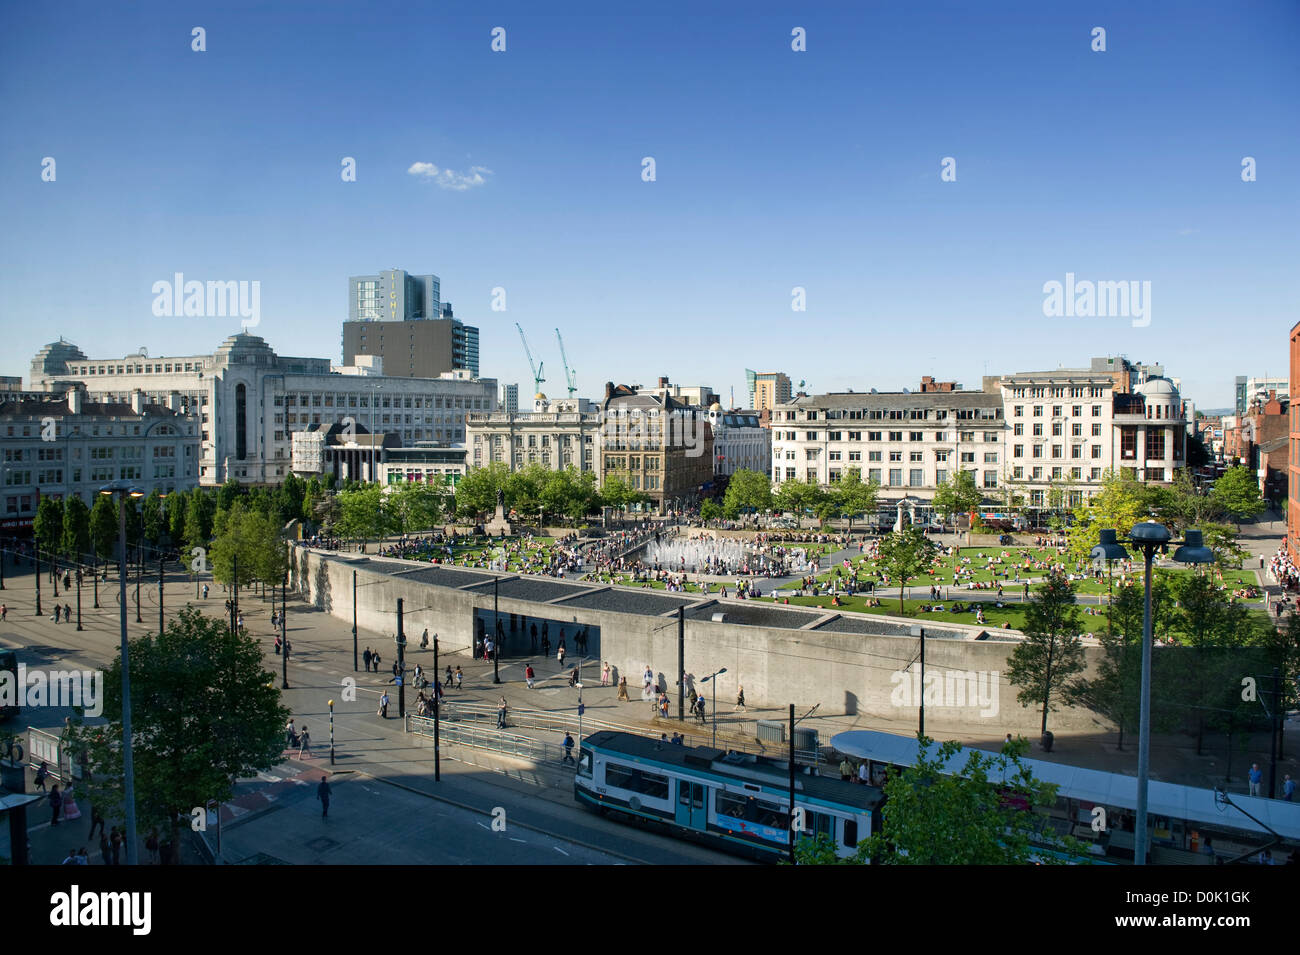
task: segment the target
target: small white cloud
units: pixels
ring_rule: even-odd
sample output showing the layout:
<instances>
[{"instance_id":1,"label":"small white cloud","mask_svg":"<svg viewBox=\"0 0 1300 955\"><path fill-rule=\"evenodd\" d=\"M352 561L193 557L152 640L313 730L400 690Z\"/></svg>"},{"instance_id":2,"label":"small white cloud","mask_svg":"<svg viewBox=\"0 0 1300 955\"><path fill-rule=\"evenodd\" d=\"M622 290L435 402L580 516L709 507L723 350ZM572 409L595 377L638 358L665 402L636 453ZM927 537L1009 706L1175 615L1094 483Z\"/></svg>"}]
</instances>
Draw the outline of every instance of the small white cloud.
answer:
<instances>
[{"instance_id":1,"label":"small white cloud","mask_svg":"<svg viewBox=\"0 0 1300 955\"><path fill-rule=\"evenodd\" d=\"M425 162L417 162L408 167L408 174L435 182L440 188L458 191L463 191L485 184L492 171L484 166L471 166L466 173L439 167L434 164Z\"/></svg>"},{"instance_id":2,"label":"small white cloud","mask_svg":"<svg viewBox=\"0 0 1300 955\"><path fill-rule=\"evenodd\" d=\"M1179 230L1178 234L1181 236L1185 236L1190 235L1197 234L1201 231L1197 228L1187 227Z\"/></svg>"}]
</instances>

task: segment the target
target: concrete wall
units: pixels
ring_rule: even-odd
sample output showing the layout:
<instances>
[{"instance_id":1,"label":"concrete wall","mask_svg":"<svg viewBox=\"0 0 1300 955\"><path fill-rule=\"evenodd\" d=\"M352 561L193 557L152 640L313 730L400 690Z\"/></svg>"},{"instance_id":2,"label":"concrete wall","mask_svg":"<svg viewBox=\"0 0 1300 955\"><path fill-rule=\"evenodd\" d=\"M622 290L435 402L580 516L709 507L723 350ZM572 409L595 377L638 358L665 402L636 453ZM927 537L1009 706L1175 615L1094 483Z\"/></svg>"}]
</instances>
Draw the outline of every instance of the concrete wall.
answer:
<instances>
[{"instance_id":1,"label":"concrete wall","mask_svg":"<svg viewBox=\"0 0 1300 955\"><path fill-rule=\"evenodd\" d=\"M749 706L821 705L822 712L909 720L917 707L913 678L919 641L910 635L911 620L872 617L871 627L897 634L773 628L690 618L688 608L684 629L687 682L726 666L717 688L719 703L734 704L738 684L743 684ZM492 609L492 593L435 586L380 572L380 566L429 567L414 562L361 559L298 547L297 588L314 606L350 623L352 615L352 570L357 572L357 615L359 628L394 635L396 599L404 598L404 628L408 641L417 642L424 627L439 635L443 652L467 652L473 643L473 609ZM927 676L946 675L951 685L932 689L926 699L928 722L987 726L990 736L1010 732L1036 736L1041 722L1037 709L1021 708L1006 677L1008 659L1016 643L1005 639L974 640L982 628L943 624L943 628L963 634L961 639L930 638L926 642ZM648 663L676 706L677 624L675 612L660 616L627 613L500 597L500 611L601 628L600 659L609 661L616 677L626 674L633 700L639 702L642 672ZM1056 731L1094 731L1105 724L1087 710L1064 708L1051 714L1048 727ZM968 673L981 674L987 688L997 673L991 704L977 705ZM1100 649L1087 649L1090 664L1095 665ZM714 601L719 612L735 601ZM553 623L550 634L553 645L558 634ZM510 654L519 663L528 653ZM569 663L576 660L571 639Z\"/></svg>"}]
</instances>

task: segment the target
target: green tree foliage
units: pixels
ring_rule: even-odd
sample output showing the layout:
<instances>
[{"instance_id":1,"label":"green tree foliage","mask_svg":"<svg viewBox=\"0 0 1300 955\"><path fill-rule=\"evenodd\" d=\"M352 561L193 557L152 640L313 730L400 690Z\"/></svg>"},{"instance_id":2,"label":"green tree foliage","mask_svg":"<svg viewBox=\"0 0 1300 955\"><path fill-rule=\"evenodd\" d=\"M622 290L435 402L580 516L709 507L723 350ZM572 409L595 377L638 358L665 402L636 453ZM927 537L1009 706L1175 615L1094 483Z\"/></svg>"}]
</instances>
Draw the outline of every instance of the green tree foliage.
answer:
<instances>
[{"instance_id":1,"label":"green tree foliage","mask_svg":"<svg viewBox=\"0 0 1300 955\"><path fill-rule=\"evenodd\" d=\"M721 519L725 514L724 507L715 500L710 498L703 501L700 508L700 517L706 523Z\"/></svg>"},{"instance_id":2,"label":"green tree foliage","mask_svg":"<svg viewBox=\"0 0 1300 955\"><path fill-rule=\"evenodd\" d=\"M239 499L245 495L246 490L236 479L230 478L218 489L216 505L218 509L227 510Z\"/></svg>"},{"instance_id":3,"label":"green tree foliage","mask_svg":"<svg viewBox=\"0 0 1300 955\"><path fill-rule=\"evenodd\" d=\"M935 544L917 528L909 526L900 531L895 531L882 538L879 545L879 566L889 576L889 587L898 586L900 615L904 613L904 591L908 582L929 566L934 557Z\"/></svg>"},{"instance_id":4,"label":"green tree foliage","mask_svg":"<svg viewBox=\"0 0 1300 955\"><path fill-rule=\"evenodd\" d=\"M42 551L52 554L58 553L62 549L64 504L62 500L49 497L41 497L33 523L33 533Z\"/></svg>"},{"instance_id":5,"label":"green tree foliage","mask_svg":"<svg viewBox=\"0 0 1300 955\"><path fill-rule=\"evenodd\" d=\"M117 498L113 496L98 494L91 510L90 525L91 542L95 553L101 560L109 560L114 556L119 536L119 515Z\"/></svg>"},{"instance_id":6,"label":"green tree foliage","mask_svg":"<svg viewBox=\"0 0 1300 955\"><path fill-rule=\"evenodd\" d=\"M1243 465L1229 469L1217 479L1211 494L1222 510L1234 523L1238 524L1263 512L1267 507L1260 494L1257 480L1253 473Z\"/></svg>"},{"instance_id":7,"label":"green tree foliage","mask_svg":"<svg viewBox=\"0 0 1300 955\"><path fill-rule=\"evenodd\" d=\"M185 506L186 514L183 538L187 548L202 547L206 549L212 538L215 515L215 502L213 498L196 487L188 496Z\"/></svg>"},{"instance_id":8,"label":"green tree foliage","mask_svg":"<svg viewBox=\"0 0 1300 955\"><path fill-rule=\"evenodd\" d=\"M820 511L827 494L816 481L806 482L795 479L787 479L780 484L774 496L774 505L784 512L792 512L795 516L799 527L802 527L802 520L805 513L810 510L815 514Z\"/></svg>"},{"instance_id":9,"label":"green tree foliage","mask_svg":"<svg viewBox=\"0 0 1300 955\"><path fill-rule=\"evenodd\" d=\"M130 641L132 728L136 808L141 832L155 826L170 834L175 847L194 807L231 799L234 780L267 770L280 760L288 711L282 706L271 675L262 665L262 649L254 636L230 633L227 624L186 607L160 635L146 634ZM103 714L108 724L74 728L74 746L86 752L93 775L84 783L90 802L102 808L109 820L122 817L122 679L120 656L104 674Z\"/></svg>"},{"instance_id":10,"label":"green tree foliage","mask_svg":"<svg viewBox=\"0 0 1300 955\"><path fill-rule=\"evenodd\" d=\"M156 487L143 501L142 510L142 531L145 542L155 546L161 542L165 525L165 516L163 498Z\"/></svg>"},{"instance_id":11,"label":"green tree foliage","mask_svg":"<svg viewBox=\"0 0 1300 955\"><path fill-rule=\"evenodd\" d=\"M1007 674L1012 685L1019 687L1018 702L1024 706L1039 706L1041 710L1041 732L1046 733L1048 714L1059 708L1057 701L1086 665L1079 629L1074 586L1064 574L1052 573L1037 589L1025 612L1024 639L1010 655Z\"/></svg>"},{"instance_id":12,"label":"green tree foliage","mask_svg":"<svg viewBox=\"0 0 1300 955\"><path fill-rule=\"evenodd\" d=\"M173 545L180 547L185 543L185 526L186 516L190 495L183 493L174 493L166 500L166 516L168 528L168 535Z\"/></svg>"},{"instance_id":13,"label":"green tree foliage","mask_svg":"<svg viewBox=\"0 0 1300 955\"><path fill-rule=\"evenodd\" d=\"M852 523L855 516L860 514L868 518L876 513L877 499L880 486L878 482L863 482L860 468L848 468L842 479L831 487L830 494L835 501L838 514L848 518L848 532L852 532Z\"/></svg>"},{"instance_id":14,"label":"green tree foliage","mask_svg":"<svg viewBox=\"0 0 1300 955\"><path fill-rule=\"evenodd\" d=\"M75 561L81 561L90 551L91 544L90 521L90 511L80 497L73 495L68 498L64 507L62 537L60 550L66 556Z\"/></svg>"},{"instance_id":15,"label":"green tree foliage","mask_svg":"<svg viewBox=\"0 0 1300 955\"><path fill-rule=\"evenodd\" d=\"M359 484L353 487L342 490L337 495L339 515L335 523L335 531L344 538L352 540L382 539L392 528L391 519L386 505L384 491L378 484Z\"/></svg>"},{"instance_id":16,"label":"green tree foliage","mask_svg":"<svg viewBox=\"0 0 1300 955\"><path fill-rule=\"evenodd\" d=\"M761 512L771 509L773 501L770 479L767 474L747 469L739 469L731 475L721 506L725 517L733 519L746 512Z\"/></svg>"},{"instance_id":17,"label":"green tree foliage","mask_svg":"<svg viewBox=\"0 0 1300 955\"><path fill-rule=\"evenodd\" d=\"M983 496L981 491L976 487L974 471L958 470L951 475L946 482L938 487L933 498L932 507L946 522L951 520L954 516L967 513L978 508Z\"/></svg>"},{"instance_id":18,"label":"green tree foliage","mask_svg":"<svg viewBox=\"0 0 1300 955\"><path fill-rule=\"evenodd\" d=\"M208 555L210 568L216 580L226 585L236 584L241 588L249 586L254 580L263 579L258 548L266 543L258 523L265 520L264 516L247 509L243 501L236 499L229 509L218 508L214 521L214 535ZM238 578L234 575L237 563Z\"/></svg>"},{"instance_id":19,"label":"green tree foliage","mask_svg":"<svg viewBox=\"0 0 1300 955\"><path fill-rule=\"evenodd\" d=\"M1021 761L1020 748L1012 747L995 756L971 749L958 776L949 773L964 749L955 740L937 745L929 737L919 736L921 747L916 764L892 776L885 784L880 830L858 844L857 857L849 861L889 865L1025 865L1037 859L1052 863L1053 857L1039 856L1036 849L1045 843L1066 852L1082 855L1080 843L1071 837L1058 838L1050 834L1037 810L1051 806L1056 800L1056 786L1037 780ZM796 859L805 865L838 861L826 840L804 839L796 846Z\"/></svg>"},{"instance_id":20,"label":"green tree foliage","mask_svg":"<svg viewBox=\"0 0 1300 955\"><path fill-rule=\"evenodd\" d=\"M426 532L438 525L447 507L450 495L446 486L435 483L429 484L422 482L407 482L389 487L386 504L394 532L401 534L417 534Z\"/></svg>"},{"instance_id":21,"label":"green tree foliage","mask_svg":"<svg viewBox=\"0 0 1300 955\"><path fill-rule=\"evenodd\" d=\"M470 469L456 487L455 494L456 512L463 517L475 520L495 512L497 489L505 492L510 473L509 468L502 462L492 462L485 466ZM507 507L511 503L507 500Z\"/></svg>"},{"instance_id":22,"label":"green tree foliage","mask_svg":"<svg viewBox=\"0 0 1300 955\"><path fill-rule=\"evenodd\" d=\"M1099 541L1099 531L1104 528L1116 529L1118 539L1126 537L1134 525L1147 519L1149 511L1149 503L1146 492L1141 484L1123 472L1110 471L1104 476L1101 489L1089 500L1079 505L1074 512L1075 522L1067 531L1070 556L1074 559L1089 559L1090 553Z\"/></svg>"}]
</instances>

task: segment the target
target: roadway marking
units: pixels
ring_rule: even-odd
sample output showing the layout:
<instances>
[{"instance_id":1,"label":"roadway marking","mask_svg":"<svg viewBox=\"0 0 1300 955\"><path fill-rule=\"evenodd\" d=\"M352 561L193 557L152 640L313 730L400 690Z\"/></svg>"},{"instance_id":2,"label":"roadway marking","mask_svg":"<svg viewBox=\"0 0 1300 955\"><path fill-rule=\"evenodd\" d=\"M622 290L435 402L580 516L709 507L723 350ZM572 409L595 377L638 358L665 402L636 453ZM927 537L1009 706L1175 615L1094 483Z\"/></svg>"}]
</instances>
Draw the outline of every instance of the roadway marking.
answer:
<instances>
[{"instance_id":1,"label":"roadway marking","mask_svg":"<svg viewBox=\"0 0 1300 955\"><path fill-rule=\"evenodd\" d=\"M554 849L567 857L571 854L566 852L558 846L553 846Z\"/></svg>"}]
</instances>

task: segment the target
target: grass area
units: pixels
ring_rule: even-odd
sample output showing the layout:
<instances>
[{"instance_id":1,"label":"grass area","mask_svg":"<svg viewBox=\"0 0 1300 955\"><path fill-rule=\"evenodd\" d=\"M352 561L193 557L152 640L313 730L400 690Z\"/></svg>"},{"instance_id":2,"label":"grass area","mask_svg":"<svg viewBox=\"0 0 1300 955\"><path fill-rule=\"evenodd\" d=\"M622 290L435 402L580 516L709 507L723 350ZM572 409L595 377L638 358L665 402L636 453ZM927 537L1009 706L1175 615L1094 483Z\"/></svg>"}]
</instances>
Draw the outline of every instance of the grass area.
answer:
<instances>
[{"instance_id":1,"label":"grass area","mask_svg":"<svg viewBox=\"0 0 1300 955\"><path fill-rule=\"evenodd\" d=\"M907 586L928 588L932 585L958 587L964 592L967 582L1003 584L1005 592L1009 594L1019 591L1025 578L1038 580L1047 572L1036 564L1060 562L1064 557L1054 548L990 547L964 547L952 556L945 556L934 564L929 572L909 581ZM1254 574L1244 570L1224 570L1222 583L1234 588L1257 583ZM1104 575L1099 583L1093 576L1075 582L1079 594L1100 595L1107 593L1107 581ZM873 579L879 568L877 563L864 555L853 560L851 565L859 571L859 581ZM838 575L842 579L851 573L840 564L816 577L821 582L828 582ZM1195 573L1191 568L1161 569L1157 572L1178 575ZM971 575L959 577L959 584L953 585L953 572L959 567L970 569ZM988 557L1002 558L1003 563L988 566ZM1119 586L1120 573L1114 573L1112 585ZM1073 570L1074 563L1070 560L1066 566ZM1025 567L1027 553L1031 567ZM1015 580L1018 571L1021 581ZM968 557L971 563L963 562Z\"/></svg>"},{"instance_id":2,"label":"grass area","mask_svg":"<svg viewBox=\"0 0 1300 955\"><path fill-rule=\"evenodd\" d=\"M861 596L839 597L840 606L833 607L829 596L812 597L789 597L789 605L833 611L841 610L883 615L900 616L898 598L880 598L881 607L867 607L868 598ZM976 615L974 611L955 613L950 610L957 603L968 604L964 598L944 603L945 612L920 612L920 607L932 602L912 599L904 600L902 616L917 618L922 621L937 621L976 625ZM1024 609L1021 605L1009 604L999 609L990 604L984 605L985 627L991 630L999 628L1004 621L1013 629L1018 629L1023 625ZM1081 618L1089 621L1099 619L1104 627L1104 619L1088 615ZM778 603L785 605L784 598Z\"/></svg>"}]
</instances>

